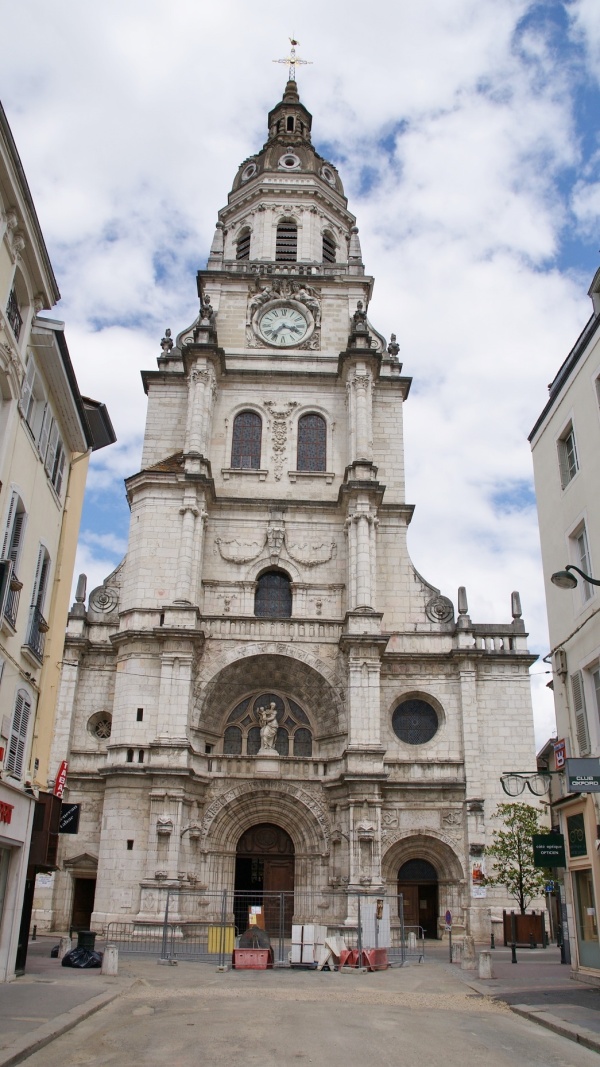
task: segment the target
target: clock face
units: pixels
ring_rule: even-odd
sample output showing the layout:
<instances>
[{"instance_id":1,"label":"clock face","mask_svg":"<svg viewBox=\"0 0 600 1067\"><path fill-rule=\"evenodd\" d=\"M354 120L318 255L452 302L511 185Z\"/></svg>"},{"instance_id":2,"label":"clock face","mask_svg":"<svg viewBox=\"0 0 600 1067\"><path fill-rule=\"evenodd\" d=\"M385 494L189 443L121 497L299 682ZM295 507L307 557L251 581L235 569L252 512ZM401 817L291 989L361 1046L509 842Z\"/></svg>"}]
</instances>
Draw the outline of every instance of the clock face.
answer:
<instances>
[{"instance_id":1,"label":"clock face","mask_svg":"<svg viewBox=\"0 0 600 1067\"><path fill-rule=\"evenodd\" d=\"M268 344L280 347L288 347L300 344L307 334L309 327L308 317L295 306L281 304L276 307L266 311L260 319L258 328L261 336Z\"/></svg>"}]
</instances>

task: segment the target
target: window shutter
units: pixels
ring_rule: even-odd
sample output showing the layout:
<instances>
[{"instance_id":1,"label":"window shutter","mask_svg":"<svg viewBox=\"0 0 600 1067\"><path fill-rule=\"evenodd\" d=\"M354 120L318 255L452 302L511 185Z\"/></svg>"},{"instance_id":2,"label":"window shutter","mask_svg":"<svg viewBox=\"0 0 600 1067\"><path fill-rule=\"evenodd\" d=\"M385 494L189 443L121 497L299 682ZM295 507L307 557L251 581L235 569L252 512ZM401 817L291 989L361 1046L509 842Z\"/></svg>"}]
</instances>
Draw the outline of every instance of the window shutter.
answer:
<instances>
[{"instance_id":1,"label":"window shutter","mask_svg":"<svg viewBox=\"0 0 600 1067\"><path fill-rule=\"evenodd\" d=\"M45 458L45 468L49 476L51 477L53 471L59 438L58 428L56 423L53 419L50 430L48 445Z\"/></svg>"},{"instance_id":2,"label":"window shutter","mask_svg":"<svg viewBox=\"0 0 600 1067\"><path fill-rule=\"evenodd\" d=\"M36 572L32 602L32 606L35 607L42 613L46 590L50 560L46 550L42 547L40 547Z\"/></svg>"},{"instance_id":3,"label":"window shutter","mask_svg":"<svg viewBox=\"0 0 600 1067\"><path fill-rule=\"evenodd\" d=\"M13 493L10 503L9 508L3 543L2 554L2 559L10 559L16 569L25 526L26 514L24 511L18 511L20 499L17 493Z\"/></svg>"},{"instance_id":4,"label":"window shutter","mask_svg":"<svg viewBox=\"0 0 600 1067\"><path fill-rule=\"evenodd\" d=\"M31 702L25 690L18 690L15 705L6 765L8 770L12 771L20 778L22 774L29 719L31 710Z\"/></svg>"},{"instance_id":5,"label":"window shutter","mask_svg":"<svg viewBox=\"0 0 600 1067\"><path fill-rule=\"evenodd\" d=\"M35 364L33 358L30 357L27 364L25 376L23 381L20 402L20 409L25 418L29 421L30 406L32 397L35 374Z\"/></svg>"},{"instance_id":6,"label":"window shutter","mask_svg":"<svg viewBox=\"0 0 600 1067\"><path fill-rule=\"evenodd\" d=\"M65 454L62 442L59 441L59 443L55 465L52 480L57 493L60 496L63 480L65 464Z\"/></svg>"},{"instance_id":7,"label":"window shutter","mask_svg":"<svg viewBox=\"0 0 600 1067\"><path fill-rule=\"evenodd\" d=\"M48 404L46 404L44 410L38 442L38 448L42 461L45 461L46 453L50 431L53 421L53 419Z\"/></svg>"},{"instance_id":8,"label":"window shutter","mask_svg":"<svg viewBox=\"0 0 600 1067\"><path fill-rule=\"evenodd\" d=\"M18 512L15 517L13 525L12 536L8 557L13 563L15 570L17 565L25 522L25 512Z\"/></svg>"},{"instance_id":9,"label":"window shutter","mask_svg":"<svg viewBox=\"0 0 600 1067\"><path fill-rule=\"evenodd\" d=\"M582 672L579 671L571 676L571 682L573 697L573 703L575 718L575 726L580 757L590 754L590 743L584 690Z\"/></svg>"},{"instance_id":10,"label":"window shutter","mask_svg":"<svg viewBox=\"0 0 600 1067\"><path fill-rule=\"evenodd\" d=\"M6 525L3 543L2 554L3 559L9 558L8 554L10 550L12 538L13 521L18 498L17 494L13 493L10 500Z\"/></svg>"}]
</instances>

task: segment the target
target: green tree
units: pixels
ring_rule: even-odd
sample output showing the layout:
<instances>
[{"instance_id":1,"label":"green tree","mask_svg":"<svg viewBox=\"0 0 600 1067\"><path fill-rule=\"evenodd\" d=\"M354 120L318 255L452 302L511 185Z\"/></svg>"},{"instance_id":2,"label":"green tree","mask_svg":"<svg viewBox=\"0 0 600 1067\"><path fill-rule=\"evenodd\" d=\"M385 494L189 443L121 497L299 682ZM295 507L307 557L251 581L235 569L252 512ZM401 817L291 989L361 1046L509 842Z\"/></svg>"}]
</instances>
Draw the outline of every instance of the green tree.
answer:
<instances>
[{"instance_id":1,"label":"green tree","mask_svg":"<svg viewBox=\"0 0 600 1067\"><path fill-rule=\"evenodd\" d=\"M509 894L518 904L521 914L525 913L526 908L533 898L543 892L547 877L545 870L534 866L532 835L545 831L540 824L542 812L528 804L522 803L504 803L498 805L494 815L503 820L504 828L494 831L492 835L493 844L485 849L485 855L494 859L495 874L486 876L486 884L504 886Z\"/></svg>"}]
</instances>

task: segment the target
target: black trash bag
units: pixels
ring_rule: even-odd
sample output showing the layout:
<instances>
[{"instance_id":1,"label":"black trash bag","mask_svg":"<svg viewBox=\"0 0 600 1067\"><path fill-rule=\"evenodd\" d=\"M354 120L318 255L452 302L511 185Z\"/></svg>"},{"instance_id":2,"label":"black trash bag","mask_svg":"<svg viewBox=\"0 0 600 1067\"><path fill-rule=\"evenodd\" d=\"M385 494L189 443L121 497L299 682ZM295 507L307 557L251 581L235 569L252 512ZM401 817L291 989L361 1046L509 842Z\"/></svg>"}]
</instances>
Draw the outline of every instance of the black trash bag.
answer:
<instances>
[{"instance_id":1,"label":"black trash bag","mask_svg":"<svg viewBox=\"0 0 600 1067\"><path fill-rule=\"evenodd\" d=\"M56 944L51 950L50 954L50 958L57 959L59 955L60 944Z\"/></svg>"},{"instance_id":2,"label":"black trash bag","mask_svg":"<svg viewBox=\"0 0 600 1067\"><path fill-rule=\"evenodd\" d=\"M69 967L82 969L91 968L101 968L103 954L98 952L82 948L76 948L65 954L61 961L62 967Z\"/></svg>"}]
</instances>

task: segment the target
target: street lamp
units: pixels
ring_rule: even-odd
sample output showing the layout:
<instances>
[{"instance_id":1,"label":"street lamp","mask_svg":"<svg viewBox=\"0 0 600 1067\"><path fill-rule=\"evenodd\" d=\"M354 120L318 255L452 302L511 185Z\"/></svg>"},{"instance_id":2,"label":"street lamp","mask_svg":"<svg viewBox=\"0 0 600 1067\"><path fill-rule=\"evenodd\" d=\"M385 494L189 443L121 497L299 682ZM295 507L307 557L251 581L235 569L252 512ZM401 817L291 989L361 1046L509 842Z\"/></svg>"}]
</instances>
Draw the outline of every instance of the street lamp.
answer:
<instances>
[{"instance_id":1,"label":"street lamp","mask_svg":"<svg viewBox=\"0 0 600 1067\"><path fill-rule=\"evenodd\" d=\"M578 579L570 572L575 571L588 583L595 586L600 586L600 581L593 578L583 572L579 567L569 564L563 570L555 572L551 576L551 582L561 589L574 589L578 583Z\"/></svg>"}]
</instances>

